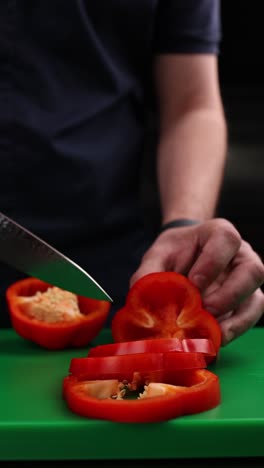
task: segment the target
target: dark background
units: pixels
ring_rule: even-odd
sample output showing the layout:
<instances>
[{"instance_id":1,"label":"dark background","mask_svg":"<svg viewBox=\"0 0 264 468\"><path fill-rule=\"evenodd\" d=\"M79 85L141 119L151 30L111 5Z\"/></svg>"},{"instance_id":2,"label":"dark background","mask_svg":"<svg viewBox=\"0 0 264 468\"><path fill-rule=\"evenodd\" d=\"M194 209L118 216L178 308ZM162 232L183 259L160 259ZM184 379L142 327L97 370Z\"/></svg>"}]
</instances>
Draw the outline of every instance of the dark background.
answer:
<instances>
[{"instance_id":1,"label":"dark background","mask_svg":"<svg viewBox=\"0 0 264 468\"><path fill-rule=\"evenodd\" d=\"M221 87L229 130L229 152L223 187L219 203L218 214L229 218L239 229L244 238L251 243L260 255L264 257L264 229L263 225L264 205L264 190L263 186L264 172L264 121L263 117L264 109L264 73L263 69L264 55L263 51L264 43L263 33L264 27L259 9L260 3L255 0L248 2L230 2L222 0L222 11L223 37L219 62Z\"/></svg>"},{"instance_id":2,"label":"dark background","mask_svg":"<svg viewBox=\"0 0 264 468\"><path fill-rule=\"evenodd\" d=\"M226 171L218 208L218 215L227 218L235 224L245 240L249 241L262 258L264 258L264 150L264 73L263 69L264 55L264 39L263 35L264 29L263 19L259 9L261 4L257 0L236 2L222 0L222 15L223 35L221 51L219 59L220 73L220 79L225 110L229 128L229 147ZM264 317L259 321L259 325L264 325Z\"/></svg>"}]
</instances>

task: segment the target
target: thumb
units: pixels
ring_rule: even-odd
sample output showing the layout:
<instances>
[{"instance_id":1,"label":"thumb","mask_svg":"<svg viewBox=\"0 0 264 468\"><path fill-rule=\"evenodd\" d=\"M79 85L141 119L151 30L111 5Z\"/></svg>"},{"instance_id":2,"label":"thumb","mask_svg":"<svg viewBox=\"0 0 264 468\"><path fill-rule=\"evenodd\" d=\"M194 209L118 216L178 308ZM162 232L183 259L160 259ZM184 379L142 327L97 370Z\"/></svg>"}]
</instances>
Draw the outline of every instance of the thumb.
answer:
<instances>
[{"instance_id":1,"label":"thumb","mask_svg":"<svg viewBox=\"0 0 264 468\"><path fill-rule=\"evenodd\" d=\"M165 269L165 262L164 258L156 253L153 252L154 249L149 249L144 255L138 268L131 277L130 280L130 287L137 281L142 277L150 273L164 271Z\"/></svg>"},{"instance_id":2,"label":"thumb","mask_svg":"<svg viewBox=\"0 0 264 468\"><path fill-rule=\"evenodd\" d=\"M130 287L139 279L147 274L154 272L169 271L177 271L182 273L189 271L190 265L192 265L194 256L196 251L196 241L197 236L194 236L195 230L190 227L185 228L177 228L169 230L161 234L143 256L140 264L138 268L132 276L130 280Z\"/></svg>"}]
</instances>

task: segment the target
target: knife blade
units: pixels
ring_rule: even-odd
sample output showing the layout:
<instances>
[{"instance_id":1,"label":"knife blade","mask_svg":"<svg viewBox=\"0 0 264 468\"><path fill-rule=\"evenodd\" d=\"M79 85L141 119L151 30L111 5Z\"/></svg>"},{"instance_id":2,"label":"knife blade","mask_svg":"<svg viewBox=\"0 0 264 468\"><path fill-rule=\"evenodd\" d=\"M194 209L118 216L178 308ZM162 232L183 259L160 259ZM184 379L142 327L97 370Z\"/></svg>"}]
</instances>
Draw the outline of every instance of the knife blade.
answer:
<instances>
[{"instance_id":1,"label":"knife blade","mask_svg":"<svg viewBox=\"0 0 264 468\"><path fill-rule=\"evenodd\" d=\"M0 212L0 261L30 276L35 277L55 286L86 297L113 302L111 298L106 292L84 269L40 238L7 216Z\"/></svg>"}]
</instances>

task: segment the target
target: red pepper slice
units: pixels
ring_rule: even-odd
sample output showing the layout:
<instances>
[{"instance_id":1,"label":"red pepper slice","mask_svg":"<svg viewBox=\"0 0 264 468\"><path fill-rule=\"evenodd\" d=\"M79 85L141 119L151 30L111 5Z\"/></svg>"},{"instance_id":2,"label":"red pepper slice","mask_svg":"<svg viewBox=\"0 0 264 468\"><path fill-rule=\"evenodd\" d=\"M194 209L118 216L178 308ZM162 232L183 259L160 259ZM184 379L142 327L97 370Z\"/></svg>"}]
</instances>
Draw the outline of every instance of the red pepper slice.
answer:
<instances>
[{"instance_id":1,"label":"red pepper slice","mask_svg":"<svg viewBox=\"0 0 264 468\"><path fill-rule=\"evenodd\" d=\"M221 331L220 326L212 314L203 309L201 295L198 289L187 277L175 272L158 272L148 274L138 280L130 289L127 296L125 305L115 315L112 322L112 334L115 342L161 338L205 338L212 340L216 355L221 345Z\"/></svg>"},{"instance_id":2,"label":"red pepper slice","mask_svg":"<svg viewBox=\"0 0 264 468\"><path fill-rule=\"evenodd\" d=\"M13 327L18 334L25 339L34 342L43 347L52 350L57 350L69 347L81 347L89 344L97 335L103 327L111 306L110 302L78 296L78 303L81 314L80 316L69 321L54 322L50 323L34 318L29 318L25 312L24 298L34 296L38 291L45 292L48 288L52 286L36 278L30 277L13 283L6 291L6 297L12 323Z\"/></svg>"},{"instance_id":3,"label":"red pepper slice","mask_svg":"<svg viewBox=\"0 0 264 468\"><path fill-rule=\"evenodd\" d=\"M152 382L146 387L145 394L140 398L136 400L122 400L110 398L118 392L119 383L118 380L79 381L76 376L69 376L63 379L63 395L68 408L73 412L83 417L109 420L117 422L132 423L145 423L165 421L174 418L188 414L193 414L202 412L214 408L219 404L221 399L219 379L216 375L206 369L201 369L182 374L179 383L175 385L164 383Z\"/></svg>"},{"instance_id":4,"label":"red pepper slice","mask_svg":"<svg viewBox=\"0 0 264 468\"><path fill-rule=\"evenodd\" d=\"M75 358L71 360L69 371L72 374L83 380L108 379L131 380L135 372L142 374L148 374L154 371L167 371L172 372L185 369L205 368L206 364L204 355L196 353L172 352L167 353L144 353L115 356L97 357Z\"/></svg>"},{"instance_id":5,"label":"red pepper slice","mask_svg":"<svg viewBox=\"0 0 264 468\"><path fill-rule=\"evenodd\" d=\"M88 353L88 357L97 357L110 356L152 352L154 353L176 351L201 353L206 356L215 356L215 348L212 341L210 339L202 338L189 338L181 340L177 338L155 338L157 339L139 340L117 343L112 343L103 345L99 345L91 348Z\"/></svg>"}]
</instances>

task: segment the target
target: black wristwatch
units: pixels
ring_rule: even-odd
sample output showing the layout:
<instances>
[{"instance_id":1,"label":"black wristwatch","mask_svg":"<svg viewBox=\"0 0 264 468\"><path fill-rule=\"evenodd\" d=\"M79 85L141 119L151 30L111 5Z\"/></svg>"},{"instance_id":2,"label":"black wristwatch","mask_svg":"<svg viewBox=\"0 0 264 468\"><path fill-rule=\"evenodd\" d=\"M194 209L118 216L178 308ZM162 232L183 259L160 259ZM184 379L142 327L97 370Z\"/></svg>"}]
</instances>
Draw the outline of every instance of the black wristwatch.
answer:
<instances>
[{"instance_id":1,"label":"black wristwatch","mask_svg":"<svg viewBox=\"0 0 264 468\"><path fill-rule=\"evenodd\" d=\"M178 227L190 226L195 225L200 223L200 221L192 219L186 218L178 218L180 219L173 220L161 226L160 231L161 232L162 232L168 229Z\"/></svg>"}]
</instances>

